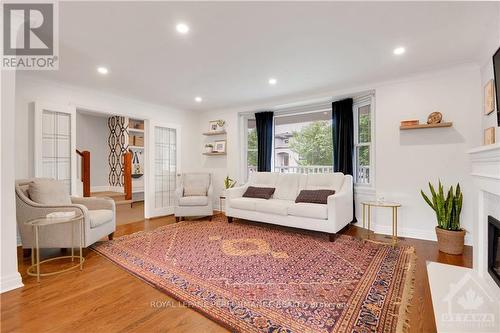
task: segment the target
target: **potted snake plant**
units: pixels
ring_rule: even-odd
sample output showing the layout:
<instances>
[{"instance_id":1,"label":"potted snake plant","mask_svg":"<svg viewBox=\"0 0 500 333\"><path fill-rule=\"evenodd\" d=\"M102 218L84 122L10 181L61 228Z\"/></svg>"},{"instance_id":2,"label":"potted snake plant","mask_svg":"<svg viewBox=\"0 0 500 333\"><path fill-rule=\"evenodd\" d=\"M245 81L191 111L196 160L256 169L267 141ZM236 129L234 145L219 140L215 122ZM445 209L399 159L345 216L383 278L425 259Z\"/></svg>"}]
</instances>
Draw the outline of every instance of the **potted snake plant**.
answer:
<instances>
[{"instance_id":1,"label":"potted snake plant","mask_svg":"<svg viewBox=\"0 0 500 333\"><path fill-rule=\"evenodd\" d=\"M452 185L446 195L440 180L439 183L437 192L433 186L429 181L429 187L432 199L427 196L422 190L421 193L424 199L427 203L436 213L437 225L435 228L438 241L438 247L441 252L457 255L463 253L464 245L465 230L460 227L460 214L462 209L463 197L459 184L457 184L455 191Z\"/></svg>"}]
</instances>

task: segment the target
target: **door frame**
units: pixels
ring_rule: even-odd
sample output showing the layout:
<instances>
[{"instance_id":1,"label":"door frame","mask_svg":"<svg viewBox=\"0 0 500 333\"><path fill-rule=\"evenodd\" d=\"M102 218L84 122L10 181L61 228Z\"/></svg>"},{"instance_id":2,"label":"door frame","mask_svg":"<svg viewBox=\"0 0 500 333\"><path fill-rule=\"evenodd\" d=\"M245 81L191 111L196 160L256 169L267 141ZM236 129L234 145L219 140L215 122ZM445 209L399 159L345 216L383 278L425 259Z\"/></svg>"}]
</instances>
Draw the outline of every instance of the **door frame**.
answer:
<instances>
[{"instance_id":1,"label":"door frame","mask_svg":"<svg viewBox=\"0 0 500 333\"><path fill-rule=\"evenodd\" d=\"M174 214L174 206L161 208L154 208L155 198L155 178L154 174L155 170L155 165L154 161L155 157L154 136L154 127L161 127L175 129L176 131L176 175L175 183L177 188L177 175L181 173L181 126L173 123L167 123L150 119L144 120L145 126L144 142L145 148L145 182L144 186L145 200L145 218L149 218Z\"/></svg>"},{"instance_id":2,"label":"door frame","mask_svg":"<svg viewBox=\"0 0 500 333\"><path fill-rule=\"evenodd\" d=\"M35 101L34 103L34 177L41 177L43 173L42 156L42 140L37 140L43 136L42 132L43 112L45 110L61 113L70 114L70 132L71 130L70 138L71 142L70 159L71 189L71 195L76 195L77 191L77 175L76 152L76 106L67 104L69 105L58 104L42 101Z\"/></svg>"}]
</instances>

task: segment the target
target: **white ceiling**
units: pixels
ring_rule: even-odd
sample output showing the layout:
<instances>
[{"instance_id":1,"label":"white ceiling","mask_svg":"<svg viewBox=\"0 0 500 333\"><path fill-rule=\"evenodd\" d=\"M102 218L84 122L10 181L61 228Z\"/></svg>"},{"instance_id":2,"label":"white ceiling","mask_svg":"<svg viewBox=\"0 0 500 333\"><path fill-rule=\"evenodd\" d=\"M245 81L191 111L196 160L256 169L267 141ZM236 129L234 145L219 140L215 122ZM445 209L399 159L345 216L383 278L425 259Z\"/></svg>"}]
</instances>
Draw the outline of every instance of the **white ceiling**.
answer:
<instances>
[{"instance_id":1,"label":"white ceiling","mask_svg":"<svg viewBox=\"0 0 500 333\"><path fill-rule=\"evenodd\" d=\"M196 3L136 2L60 2L60 70L30 73L44 78L56 80L188 110L203 110L250 105L288 97L329 91L366 83L390 79L417 72L460 63L483 60L499 43L500 4L496 2L480 3L399 3L293 2L289 3L239 2ZM187 36L180 36L174 26L181 21L189 24L191 31ZM407 53L397 58L392 52L395 46L406 46ZM100 64L109 67L110 73L105 77L95 71ZM278 85L270 86L267 82L270 77L277 77ZM194 101L194 96L202 96L204 100L199 104Z\"/></svg>"}]
</instances>

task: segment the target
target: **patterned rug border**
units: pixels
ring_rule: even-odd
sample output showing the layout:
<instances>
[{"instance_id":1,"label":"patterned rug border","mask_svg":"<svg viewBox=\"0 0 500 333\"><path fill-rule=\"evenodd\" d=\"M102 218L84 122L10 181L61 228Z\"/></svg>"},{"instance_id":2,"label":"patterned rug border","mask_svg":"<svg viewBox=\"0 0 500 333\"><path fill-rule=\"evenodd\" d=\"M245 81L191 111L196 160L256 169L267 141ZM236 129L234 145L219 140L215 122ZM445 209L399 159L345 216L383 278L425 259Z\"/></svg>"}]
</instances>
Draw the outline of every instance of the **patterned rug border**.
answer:
<instances>
[{"instance_id":1,"label":"patterned rug border","mask_svg":"<svg viewBox=\"0 0 500 333\"><path fill-rule=\"evenodd\" d=\"M92 245L90 249L100 256L104 258L133 277L135 277L144 282L148 285L172 298L176 301L186 303L186 301L182 297L171 291L165 288L155 284L143 277L120 264L115 260L107 256L101 252ZM195 305L187 306L185 307L191 309L200 314L233 332L234 328L228 323L222 320L211 315L205 310ZM117 239L123 238L137 234L150 232L167 226L162 226L153 230L147 231L140 231L130 234L119 237ZM114 240L108 241L101 242L99 243L113 242Z\"/></svg>"},{"instance_id":2,"label":"patterned rug border","mask_svg":"<svg viewBox=\"0 0 500 333\"><path fill-rule=\"evenodd\" d=\"M212 321L233 332L238 329L228 322L211 314L204 308L195 304L190 303L183 296L160 285L152 282L138 274L121 264L116 260L108 256L95 247L97 245L116 242L120 240L135 237L139 235L151 233L163 229L174 229L184 224L188 225L206 221L198 220L189 220L161 226L151 230L143 230L124 235L114 239L99 242L90 246L90 249L132 276L137 278L157 290L163 293L177 301L186 304L186 308L192 309ZM397 302L397 297L391 302L398 307L397 314L393 314L397 319L396 332L408 332L410 327L409 318L408 318L414 293L416 264L418 257L413 246L406 245L407 249L405 252L408 256L408 262L404 268L403 286L402 290L401 301ZM316 236L316 233L305 230L297 230L284 227L267 224L264 225L251 221L251 225L260 229L267 229L277 227L277 230L285 230L291 233L297 232L308 235ZM361 239L350 235L342 235L341 233L340 237L366 241L384 246L391 247L392 245L388 243L365 239Z\"/></svg>"}]
</instances>

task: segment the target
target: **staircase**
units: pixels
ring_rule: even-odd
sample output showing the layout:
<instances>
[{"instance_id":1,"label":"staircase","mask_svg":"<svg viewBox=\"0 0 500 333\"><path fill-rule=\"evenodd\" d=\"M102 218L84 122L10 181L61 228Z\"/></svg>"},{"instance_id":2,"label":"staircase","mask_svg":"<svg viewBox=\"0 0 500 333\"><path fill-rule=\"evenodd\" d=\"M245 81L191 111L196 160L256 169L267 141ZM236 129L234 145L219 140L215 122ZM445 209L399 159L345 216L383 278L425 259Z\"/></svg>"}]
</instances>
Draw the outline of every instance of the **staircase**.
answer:
<instances>
[{"instance_id":1,"label":"staircase","mask_svg":"<svg viewBox=\"0 0 500 333\"><path fill-rule=\"evenodd\" d=\"M132 200L127 200L126 198L126 194L121 192L104 191L102 192L92 192L91 195L93 197L107 197L111 198L115 201L115 205L117 206L122 205L127 205L132 204Z\"/></svg>"}]
</instances>

